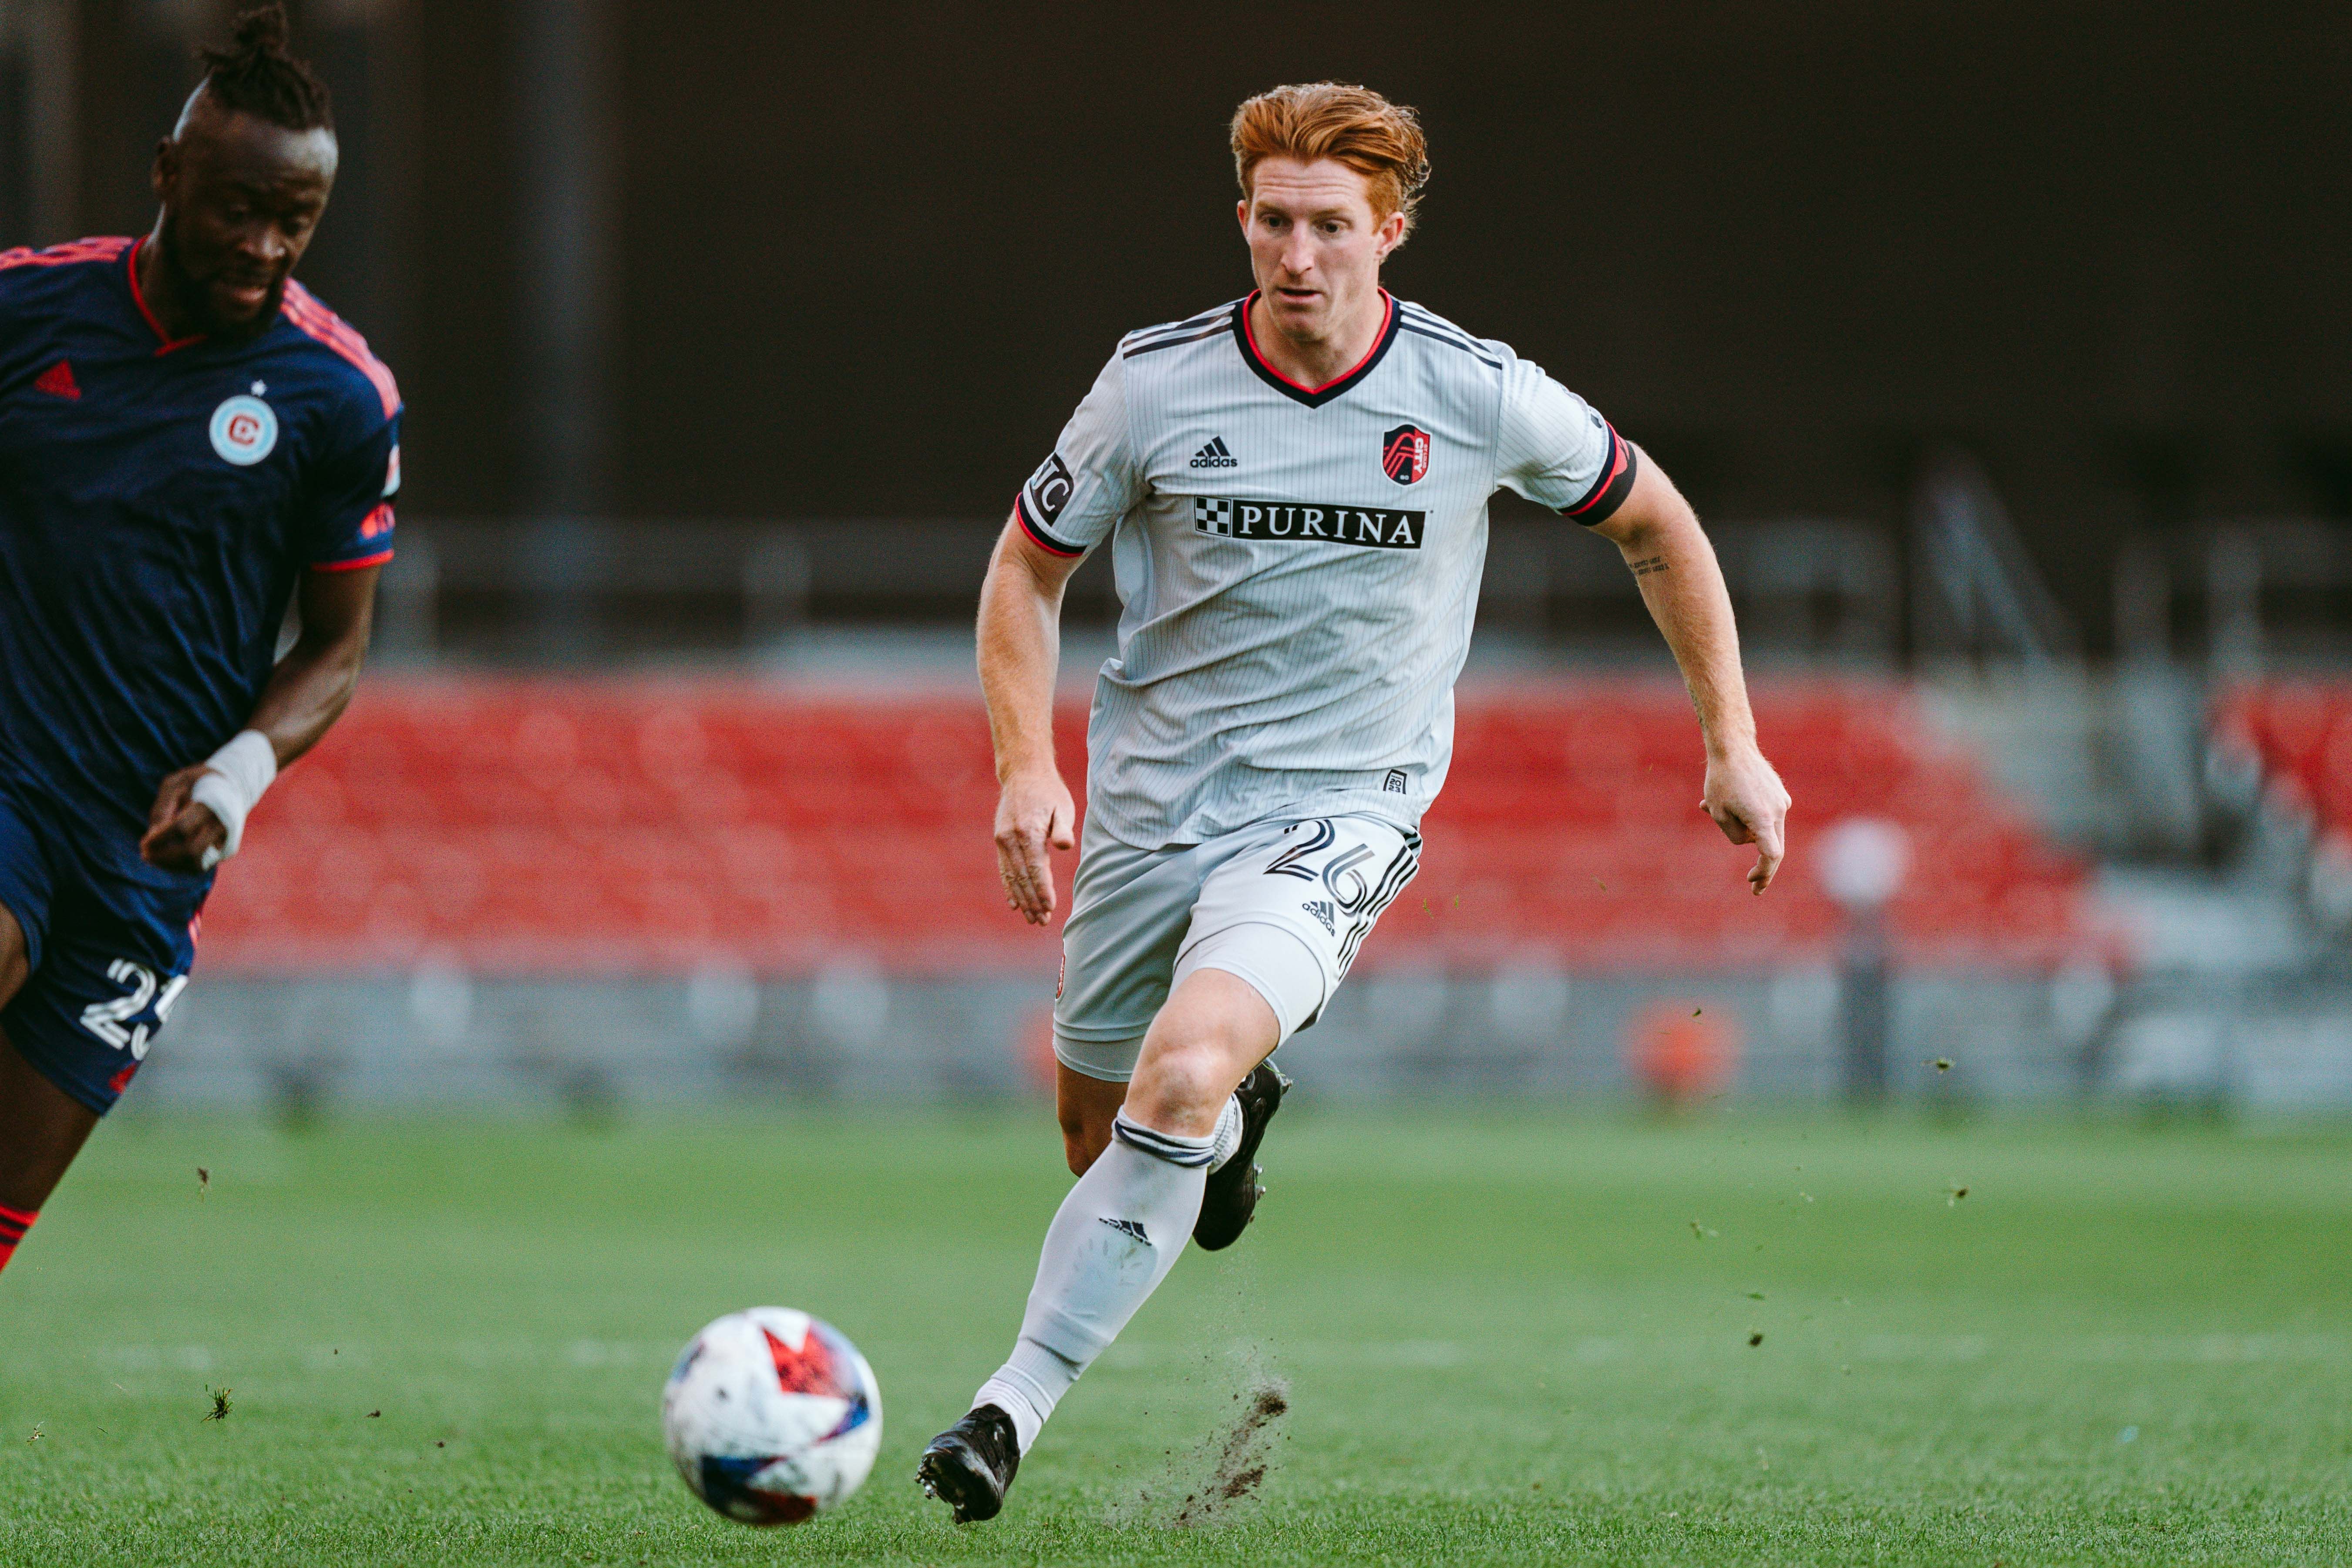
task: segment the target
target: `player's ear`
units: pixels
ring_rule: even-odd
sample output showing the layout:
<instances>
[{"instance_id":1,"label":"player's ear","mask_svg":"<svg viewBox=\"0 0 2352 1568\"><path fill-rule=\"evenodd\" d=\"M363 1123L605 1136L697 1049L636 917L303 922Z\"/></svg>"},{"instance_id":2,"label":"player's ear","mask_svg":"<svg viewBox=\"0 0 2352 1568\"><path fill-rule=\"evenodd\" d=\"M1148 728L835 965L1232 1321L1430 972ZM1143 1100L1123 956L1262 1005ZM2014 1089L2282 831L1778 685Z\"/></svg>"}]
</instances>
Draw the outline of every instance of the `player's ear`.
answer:
<instances>
[{"instance_id":1,"label":"player's ear","mask_svg":"<svg viewBox=\"0 0 2352 1568\"><path fill-rule=\"evenodd\" d=\"M180 150L175 138L166 136L159 140L151 174L151 189L159 201L168 199L169 188L177 175Z\"/></svg>"},{"instance_id":2,"label":"player's ear","mask_svg":"<svg viewBox=\"0 0 2352 1568\"><path fill-rule=\"evenodd\" d=\"M1237 221L1246 238L1250 226L1249 211L1249 199L1245 196L1236 202L1236 212Z\"/></svg>"}]
</instances>

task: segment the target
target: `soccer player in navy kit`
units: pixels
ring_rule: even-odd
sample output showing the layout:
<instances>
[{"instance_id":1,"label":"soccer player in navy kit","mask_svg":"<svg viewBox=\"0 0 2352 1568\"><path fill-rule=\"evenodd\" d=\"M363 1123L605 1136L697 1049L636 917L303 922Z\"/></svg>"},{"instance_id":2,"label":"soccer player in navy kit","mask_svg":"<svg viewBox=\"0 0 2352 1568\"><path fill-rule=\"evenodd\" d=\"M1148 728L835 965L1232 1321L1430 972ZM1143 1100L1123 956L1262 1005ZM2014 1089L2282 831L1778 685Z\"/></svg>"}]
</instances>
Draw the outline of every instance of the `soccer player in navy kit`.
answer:
<instances>
[{"instance_id":1,"label":"soccer player in navy kit","mask_svg":"<svg viewBox=\"0 0 2352 1568\"><path fill-rule=\"evenodd\" d=\"M326 88L286 50L286 17L275 3L238 17L230 48L203 55L207 70L152 165L159 220L142 239L100 238L0 255L0 1264L3 1268L90 1131L131 1079L187 983L214 867L238 848L246 816L278 770L319 741L351 698L368 641L374 580L391 552L400 402L393 378L360 337L289 278L326 207L339 158ZM300 630L282 659L277 649L290 603Z\"/></svg>"}]
</instances>

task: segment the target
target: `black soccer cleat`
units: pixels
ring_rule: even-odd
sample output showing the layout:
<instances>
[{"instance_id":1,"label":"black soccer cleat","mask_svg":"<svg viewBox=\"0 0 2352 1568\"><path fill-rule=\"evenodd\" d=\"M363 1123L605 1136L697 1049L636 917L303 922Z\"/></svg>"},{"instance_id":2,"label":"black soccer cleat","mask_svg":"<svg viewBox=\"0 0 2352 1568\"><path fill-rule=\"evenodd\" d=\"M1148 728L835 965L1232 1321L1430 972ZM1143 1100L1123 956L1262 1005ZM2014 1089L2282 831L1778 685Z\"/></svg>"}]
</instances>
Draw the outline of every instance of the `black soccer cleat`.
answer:
<instances>
[{"instance_id":1,"label":"black soccer cleat","mask_svg":"<svg viewBox=\"0 0 2352 1568\"><path fill-rule=\"evenodd\" d=\"M1232 1158L1208 1176L1202 1207L1193 1233L1194 1243L1205 1250L1218 1250L1232 1245L1251 1223L1258 1199L1263 1195L1262 1172L1253 1159L1269 1122L1277 1110L1291 1080L1268 1058L1253 1070L1235 1091L1243 1114L1243 1132Z\"/></svg>"},{"instance_id":2,"label":"black soccer cleat","mask_svg":"<svg viewBox=\"0 0 2352 1568\"><path fill-rule=\"evenodd\" d=\"M974 1409L929 1444L919 1461L916 1480L928 1496L950 1504L957 1524L995 1518L1018 1469L1020 1458L1015 1430L1011 1417L992 1404Z\"/></svg>"}]
</instances>

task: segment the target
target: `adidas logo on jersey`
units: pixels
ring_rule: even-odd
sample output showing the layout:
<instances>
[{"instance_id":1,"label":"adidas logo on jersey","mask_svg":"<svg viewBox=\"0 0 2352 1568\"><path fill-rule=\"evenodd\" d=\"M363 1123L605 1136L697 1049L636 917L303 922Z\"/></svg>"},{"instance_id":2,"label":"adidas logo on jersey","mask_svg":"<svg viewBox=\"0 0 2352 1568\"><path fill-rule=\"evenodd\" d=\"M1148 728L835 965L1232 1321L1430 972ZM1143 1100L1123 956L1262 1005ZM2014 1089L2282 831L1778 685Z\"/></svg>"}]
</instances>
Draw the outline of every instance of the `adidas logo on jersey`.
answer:
<instances>
[{"instance_id":1,"label":"adidas logo on jersey","mask_svg":"<svg viewBox=\"0 0 2352 1568\"><path fill-rule=\"evenodd\" d=\"M1317 900L1304 903L1301 907L1318 921L1328 934L1336 935L1333 904L1327 900Z\"/></svg>"},{"instance_id":2,"label":"adidas logo on jersey","mask_svg":"<svg viewBox=\"0 0 2352 1568\"><path fill-rule=\"evenodd\" d=\"M1193 497L1194 531L1221 537L1255 541L1320 541L1375 548L1420 550L1427 514L1420 510L1376 510L1348 506L1251 501L1209 497Z\"/></svg>"},{"instance_id":3,"label":"adidas logo on jersey","mask_svg":"<svg viewBox=\"0 0 2352 1568\"><path fill-rule=\"evenodd\" d=\"M61 359L34 380L35 389L48 395L67 400L79 400L81 395L68 362Z\"/></svg>"},{"instance_id":4,"label":"adidas logo on jersey","mask_svg":"<svg viewBox=\"0 0 2352 1568\"><path fill-rule=\"evenodd\" d=\"M1190 467L1196 468L1236 468L1238 464L1221 437L1214 437L1191 459Z\"/></svg>"}]
</instances>

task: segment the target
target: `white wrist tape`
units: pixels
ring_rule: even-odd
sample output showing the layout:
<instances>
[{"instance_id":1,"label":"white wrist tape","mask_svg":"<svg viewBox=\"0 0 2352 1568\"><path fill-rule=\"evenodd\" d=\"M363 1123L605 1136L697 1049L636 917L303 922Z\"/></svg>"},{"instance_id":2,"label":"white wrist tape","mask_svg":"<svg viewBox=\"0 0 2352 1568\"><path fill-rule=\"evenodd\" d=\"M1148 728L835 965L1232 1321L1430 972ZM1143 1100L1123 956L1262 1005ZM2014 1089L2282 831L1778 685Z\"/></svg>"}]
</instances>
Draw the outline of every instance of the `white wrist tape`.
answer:
<instances>
[{"instance_id":1,"label":"white wrist tape","mask_svg":"<svg viewBox=\"0 0 2352 1568\"><path fill-rule=\"evenodd\" d=\"M202 861L206 870L239 850L246 819L277 775L278 768L274 747L260 731L244 730L205 761L206 772L200 775L191 790L192 799L209 807L224 826L226 837L225 847L206 850Z\"/></svg>"}]
</instances>

